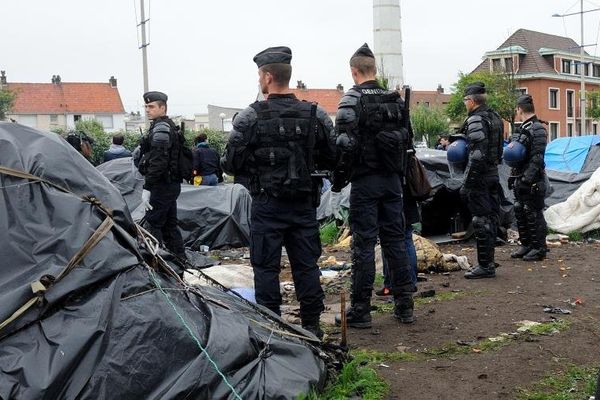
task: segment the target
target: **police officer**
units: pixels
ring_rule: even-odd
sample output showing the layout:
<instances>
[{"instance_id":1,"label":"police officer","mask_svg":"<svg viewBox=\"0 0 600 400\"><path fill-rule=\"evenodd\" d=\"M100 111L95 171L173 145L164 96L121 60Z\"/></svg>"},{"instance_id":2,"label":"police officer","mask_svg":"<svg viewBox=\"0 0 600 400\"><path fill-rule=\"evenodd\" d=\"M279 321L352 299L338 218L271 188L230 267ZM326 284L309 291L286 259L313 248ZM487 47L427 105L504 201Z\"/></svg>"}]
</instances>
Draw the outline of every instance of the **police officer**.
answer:
<instances>
[{"instance_id":1,"label":"police officer","mask_svg":"<svg viewBox=\"0 0 600 400\"><path fill-rule=\"evenodd\" d=\"M320 315L324 308L324 295L319 281L320 274L317 263L321 250L316 210L319 200L321 178L311 177L311 172L317 170L330 170L335 162L335 132L331 120L322 108L313 103L300 101L288 90L292 69L290 62L293 55L288 47L271 47L257 54L253 59L258 67L259 83L262 91L268 98L263 101L257 101L239 113L235 118L225 154L221 161L224 171L230 174L249 177L249 186L252 197L250 255L254 272L255 294L258 303L280 315L281 299L279 280L282 245L286 248L291 266L297 297L300 303L300 314L303 327L318 336L323 336L319 323Z\"/></svg>"},{"instance_id":2,"label":"police officer","mask_svg":"<svg viewBox=\"0 0 600 400\"><path fill-rule=\"evenodd\" d=\"M405 246L405 220L403 212L402 176L409 139L409 126L404 113L404 102L397 91L389 91L381 87L376 80L377 71L375 58L368 45L364 43L350 59L350 68L355 85L340 100L336 120L338 162L333 179L331 205L334 212L339 206L339 193L349 180L352 184L350 196L350 225L353 237L351 306L347 311L346 321L350 328L370 328L372 324L370 312L370 305L375 273L374 249L378 235L389 266L391 289L395 303L395 317L404 323L414 323L413 310L414 306L412 294L417 289L411 278L411 269ZM339 314L336 319L337 324L342 323Z\"/></svg>"},{"instance_id":3,"label":"police officer","mask_svg":"<svg viewBox=\"0 0 600 400\"><path fill-rule=\"evenodd\" d=\"M176 127L174 123L167 115L167 95L161 92L152 91L144 94L145 110L148 118L151 122L148 132L143 139L141 145L142 154L138 169L145 178L142 195L142 203L146 210L144 227L178 258L186 259L182 237L178 227L177 214L177 199L180 193L182 177L180 175L178 165L178 157L180 144Z\"/></svg>"},{"instance_id":4,"label":"police officer","mask_svg":"<svg viewBox=\"0 0 600 400\"><path fill-rule=\"evenodd\" d=\"M464 175L464 181L460 191L462 197L472 215L472 220L477 246L477 264L464 274L466 279L491 278L495 277L494 249L498 226L499 202L499 184L498 165L502 157L503 123L499 115L486 104L486 92L485 85L479 81L467 86L464 92L463 100L468 112L468 116L461 129L461 133L466 137L468 145L468 159Z\"/></svg>"},{"instance_id":5,"label":"police officer","mask_svg":"<svg viewBox=\"0 0 600 400\"><path fill-rule=\"evenodd\" d=\"M516 118L524 122L513 134L511 142L504 150L504 159L506 164L512 167L511 174L508 181L509 188L514 190L515 200L515 214L521 245L510 257L521 258L526 261L535 261L544 259L547 252L546 241L547 226L543 215L544 201L546 188L544 155L547 142L547 131L536 115L532 97L526 94L519 97L517 101Z\"/></svg>"}]
</instances>

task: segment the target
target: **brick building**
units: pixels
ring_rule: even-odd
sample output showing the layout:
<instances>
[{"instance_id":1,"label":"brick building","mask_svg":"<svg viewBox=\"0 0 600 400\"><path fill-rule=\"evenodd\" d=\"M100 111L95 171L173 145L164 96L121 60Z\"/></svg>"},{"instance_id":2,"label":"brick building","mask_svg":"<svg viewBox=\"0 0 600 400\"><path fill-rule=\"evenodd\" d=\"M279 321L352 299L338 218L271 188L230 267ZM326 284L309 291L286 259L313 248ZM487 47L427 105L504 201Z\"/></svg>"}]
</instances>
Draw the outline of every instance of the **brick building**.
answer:
<instances>
[{"instance_id":1,"label":"brick building","mask_svg":"<svg viewBox=\"0 0 600 400\"><path fill-rule=\"evenodd\" d=\"M532 95L538 118L548 122L549 141L558 137L581 135L580 92L580 79L581 65L579 52L581 48L573 39L524 29L519 29L495 50L486 52L483 61L474 71L484 71L513 73L519 91ZM593 57L586 53L584 60L584 71L587 92L600 90L600 57ZM583 134L598 134L598 121L586 117Z\"/></svg>"}]
</instances>

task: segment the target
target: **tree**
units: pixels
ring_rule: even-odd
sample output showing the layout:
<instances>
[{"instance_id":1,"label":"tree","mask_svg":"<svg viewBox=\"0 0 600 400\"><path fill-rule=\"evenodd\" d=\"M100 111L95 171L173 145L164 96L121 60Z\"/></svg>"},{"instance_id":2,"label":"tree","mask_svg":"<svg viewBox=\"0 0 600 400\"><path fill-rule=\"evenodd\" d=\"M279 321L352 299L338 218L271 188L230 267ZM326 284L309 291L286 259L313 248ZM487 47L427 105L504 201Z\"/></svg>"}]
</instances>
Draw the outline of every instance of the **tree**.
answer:
<instances>
[{"instance_id":1,"label":"tree","mask_svg":"<svg viewBox=\"0 0 600 400\"><path fill-rule=\"evenodd\" d=\"M434 143L434 138L439 134L448 132L449 126L447 117L443 109L435 107L431 108L423 105L418 105L417 107L411 110L410 117L413 130L416 139L426 142L428 147L433 147Z\"/></svg>"},{"instance_id":2,"label":"tree","mask_svg":"<svg viewBox=\"0 0 600 400\"><path fill-rule=\"evenodd\" d=\"M592 91L586 93L586 97L588 101L587 104L587 115L593 119L598 121L600 118L600 91Z\"/></svg>"},{"instance_id":3,"label":"tree","mask_svg":"<svg viewBox=\"0 0 600 400\"><path fill-rule=\"evenodd\" d=\"M3 88L0 92L0 121L5 119L7 114L8 114L14 105L16 98L16 94L11 91Z\"/></svg>"},{"instance_id":4,"label":"tree","mask_svg":"<svg viewBox=\"0 0 600 400\"><path fill-rule=\"evenodd\" d=\"M479 81L485 83L487 94L487 104L499 114L504 119L514 125L516 102L519 93L516 91L515 82L513 74L507 73L492 73L485 71L468 74L459 73L459 80L452 87L453 93L446 107L446 114L455 122L461 122L467 117L467 111L463 101L463 97L464 89L470 84Z\"/></svg>"}]
</instances>

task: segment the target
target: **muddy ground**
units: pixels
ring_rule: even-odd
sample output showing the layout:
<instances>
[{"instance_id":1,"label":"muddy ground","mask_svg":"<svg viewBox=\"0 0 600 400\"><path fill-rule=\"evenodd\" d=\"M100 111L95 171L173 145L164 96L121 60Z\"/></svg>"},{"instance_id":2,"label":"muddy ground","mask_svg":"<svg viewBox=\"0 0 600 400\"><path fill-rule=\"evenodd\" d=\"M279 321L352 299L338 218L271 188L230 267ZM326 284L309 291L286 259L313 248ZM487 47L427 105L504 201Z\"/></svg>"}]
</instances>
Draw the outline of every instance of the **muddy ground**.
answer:
<instances>
[{"instance_id":1,"label":"muddy ground","mask_svg":"<svg viewBox=\"0 0 600 400\"><path fill-rule=\"evenodd\" d=\"M349 346L354 349L366 349L389 353L400 351L422 353L432 349L442 349L449 344L468 343L516 331L518 321L525 320L540 322L551 321L552 316L570 321L569 329L553 335L531 337L526 340L513 340L507 345L497 350L426 357L419 361L384 361L376 365L377 372L391 385L390 399L515 399L519 388L527 388L547 374L564 369L568 364L581 365L600 364L600 246L596 244L568 244L551 250L548 258L541 262L514 261L509 255L516 247L509 245L498 247L496 261L501 264L495 279L465 280L462 272L427 275L427 282L419 282L419 291L434 289L438 295L445 292L460 293L453 298L416 305L417 322L411 325L400 324L392 316L391 312L374 313L373 328L369 330L349 330ZM473 263L475 255L470 245L441 246L443 253L466 254ZM549 305L573 311L570 315L545 314L543 305ZM328 296L329 303L339 303L337 296ZM378 297L375 304L387 301ZM583 304L572 305L579 298Z\"/></svg>"},{"instance_id":2,"label":"muddy ground","mask_svg":"<svg viewBox=\"0 0 600 400\"><path fill-rule=\"evenodd\" d=\"M355 352L365 350L378 352L383 361L373 363L376 372L390 384L388 399L516 399L521 388L529 388L546 375L565 370L568 365L587 366L600 364L600 245L571 243L551 249L547 259L541 262L527 262L511 259L510 254L516 247L510 244L496 248L496 260L500 265L495 279L465 280L462 272L426 274L427 281L418 283L419 292L435 289L436 298L420 299L415 311L417 322L411 325L403 325L393 318L389 298L374 298L373 329L348 331L348 346ZM557 318L569 321L567 330L549 335L526 336L509 342L497 349L478 351L477 342L506 333L516 332L518 321L552 322ZM340 338L339 330L330 324L339 307L339 288L345 285L327 287L327 311L323 316L322 321L331 338ZM472 244L441 245L442 252L468 256L471 263L476 260ZM333 254L339 262L349 260L349 252L325 248L323 259ZM544 305L571 310L573 314L563 315L544 313ZM398 360L397 355L402 352L418 356L416 361ZM282 270L282 280L291 280L289 268ZM456 352L457 343L469 346L467 352Z\"/></svg>"}]
</instances>

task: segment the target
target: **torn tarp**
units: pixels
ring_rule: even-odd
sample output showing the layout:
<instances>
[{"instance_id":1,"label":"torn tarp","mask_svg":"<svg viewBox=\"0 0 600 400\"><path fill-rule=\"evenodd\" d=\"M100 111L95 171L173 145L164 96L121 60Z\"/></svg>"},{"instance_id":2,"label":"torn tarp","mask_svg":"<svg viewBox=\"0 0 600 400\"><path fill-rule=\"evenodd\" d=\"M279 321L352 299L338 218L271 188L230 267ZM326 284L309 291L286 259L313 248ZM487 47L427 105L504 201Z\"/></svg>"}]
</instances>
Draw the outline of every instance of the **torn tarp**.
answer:
<instances>
[{"instance_id":1,"label":"torn tarp","mask_svg":"<svg viewBox=\"0 0 600 400\"><path fill-rule=\"evenodd\" d=\"M57 135L41 132L21 125L0 122L0 243L0 353L0 399L178 399L182 398L273 399L292 399L314 387L322 387L326 373L323 353L308 341L297 336L310 334L286 324L277 317L216 288L186 286L168 271L170 265L148 252L153 246L141 246L138 241L145 238L135 225L119 192L104 177ZM150 261L157 269L148 267Z\"/></svg>"},{"instance_id":2,"label":"torn tarp","mask_svg":"<svg viewBox=\"0 0 600 400\"><path fill-rule=\"evenodd\" d=\"M249 231L250 219L251 198L249 193L242 185L226 184L215 186L202 186L182 185L181 193L177 201L179 226L185 246L194 250L199 250L201 246L207 246L211 249L216 249L232 247L244 247L249 245L250 229ZM123 196L136 221L142 220L145 212L140 208L143 178L134 167L130 158L123 158L107 162L97 167L100 172L110 180Z\"/></svg>"}]
</instances>

